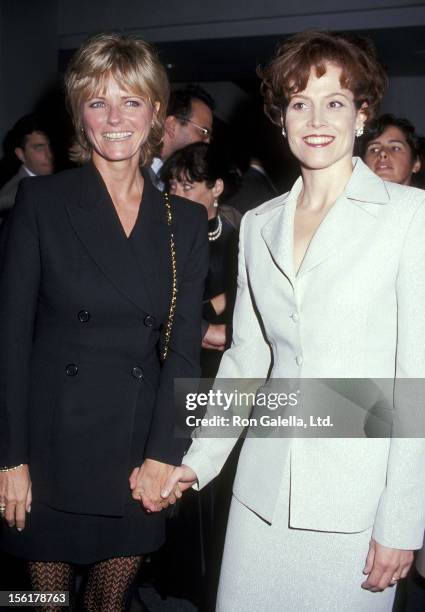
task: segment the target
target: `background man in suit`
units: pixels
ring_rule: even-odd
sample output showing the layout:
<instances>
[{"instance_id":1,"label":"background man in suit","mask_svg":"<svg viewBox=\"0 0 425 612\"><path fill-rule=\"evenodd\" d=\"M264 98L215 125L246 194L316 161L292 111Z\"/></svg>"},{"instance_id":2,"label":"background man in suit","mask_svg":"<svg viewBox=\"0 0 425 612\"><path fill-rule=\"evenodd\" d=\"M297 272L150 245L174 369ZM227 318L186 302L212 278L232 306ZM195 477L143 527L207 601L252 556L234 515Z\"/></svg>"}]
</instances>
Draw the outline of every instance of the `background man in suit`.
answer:
<instances>
[{"instance_id":1,"label":"background man in suit","mask_svg":"<svg viewBox=\"0 0 425 612\"><path fill-rule=\"evenodd\" d=\"M53 173L53 157L48 136L42 128L36 116L32 115L27 115L18 120L12 130L12 141L14 145L14 153L21 163L19 170L0 190L0 223L14 205L16 195L19 183L22 178L30 176L49 175Z\"/></svg>"},{"instance_id":2,"label":"background man in suit","mask_svg":"<svg viewBox=\"0 0 425 612\"><path fill-rule=\"evenodd\" d=\"M270 180L266 172L260 159L251 156L247 170L241 175L241 185L237 192L228 200L227 204L236 208L242 214L271 199L277 196L278 192Z\"/></svg>"},{"instance_id":3,"label":"background man in suit","mask_svg":"<svg viewBox=\"0 0 425 612\"><path fill-rule=\"evenodd\" d=\"M160 155L154 158L150 168L150 175L155 185L162 190L163 186L157 175L162 166L164 160L176 151L192 143L201 141L209 143L211 138L213 122L213 114L215 103L212 97L200 86L191 84L182 89L177 90L171 93L167 111L164 136Z\"/></svg>"}]
</instances>

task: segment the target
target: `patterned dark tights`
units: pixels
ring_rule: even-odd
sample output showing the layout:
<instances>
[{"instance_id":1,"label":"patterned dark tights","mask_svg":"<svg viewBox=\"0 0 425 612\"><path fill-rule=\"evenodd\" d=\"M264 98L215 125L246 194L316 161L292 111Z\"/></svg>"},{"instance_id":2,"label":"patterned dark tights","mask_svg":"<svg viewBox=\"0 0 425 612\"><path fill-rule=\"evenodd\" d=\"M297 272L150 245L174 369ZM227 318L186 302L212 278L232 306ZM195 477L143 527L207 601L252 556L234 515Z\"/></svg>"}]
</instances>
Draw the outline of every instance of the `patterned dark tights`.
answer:
<instances>
[{"instance_id":1,"label":"patterned dark tights","mask_svg":"<svg viewBox=\"0 0 425 612\"><path fill-rule=\"evenodd\" d=\"M129 595L140 565L141 557L117 557L100 562L95 564L90 568L86 587L84 595L84 611L89 612L119 612L125 609Z\"/></svg>"},{"instance_id":2,"label":"patterned dark tights","mask_svg":"<svg viewBox=\"0 0 425 612\"><path fill-rule=\"evenodd\" d=\"M118 557L96 563L90 567L84 592L83 601L83 612L120 612L125 610L142 558L138 557ZM42 591L61 591L66 590L73 591L73 570L70 564L55 562L30 562L30 577L33 590ZM64 608L53 606L38 607L39 612L64 612Z\"/></svg>"},{"instance_id":3,"label":"patterned dark tights","mask_svg":"<svg viewBox=\"0 0 425 612\"><path fill-rule=\"evenodd\" d=\"M29 562L29 571L32 590L44 592L65 591L69 591L71 596L73 589L73 582L74 578L72 566L66 563L56 562ZM66 608L53 605L47 605L35 608L40 612L64 612Z\"/></svg>"}]
</instances>

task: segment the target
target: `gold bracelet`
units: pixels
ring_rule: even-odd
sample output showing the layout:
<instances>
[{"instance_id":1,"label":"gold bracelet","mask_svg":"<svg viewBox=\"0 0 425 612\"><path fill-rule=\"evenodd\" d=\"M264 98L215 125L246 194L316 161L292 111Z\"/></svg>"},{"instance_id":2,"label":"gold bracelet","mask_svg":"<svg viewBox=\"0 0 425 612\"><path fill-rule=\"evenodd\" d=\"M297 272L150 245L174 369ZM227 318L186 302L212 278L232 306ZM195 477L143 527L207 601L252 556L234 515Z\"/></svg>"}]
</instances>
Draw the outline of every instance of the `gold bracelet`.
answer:
<instances>
[{"instance_id":1,"label":"gold bracelet","mask_svg":"<svg viewBox=\"0 0 425 612\"><path fill-rule=\"evenodd\" d=\"M21 467L26 464L19 464L19 465L11 467L8 467L0 468L0 472L6 472L15 470Z\"/></svg>"}]
</instances>

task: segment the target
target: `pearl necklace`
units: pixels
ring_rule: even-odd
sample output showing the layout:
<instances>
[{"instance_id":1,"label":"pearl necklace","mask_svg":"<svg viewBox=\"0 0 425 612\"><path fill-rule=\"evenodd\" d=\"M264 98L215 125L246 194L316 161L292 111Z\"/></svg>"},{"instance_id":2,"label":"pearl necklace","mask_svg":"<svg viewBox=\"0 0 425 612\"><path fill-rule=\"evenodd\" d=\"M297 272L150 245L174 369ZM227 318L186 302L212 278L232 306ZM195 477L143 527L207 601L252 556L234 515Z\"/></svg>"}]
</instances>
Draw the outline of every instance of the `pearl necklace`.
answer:
<instances>
[{"instance_id":1,"label":"pearl necklace","mask_svg":"<svg viewBox=\"0 0 425 612\"><path fill-rule=\"evenodd\" d=\"M222 221L220 215L217 215L218 222L217 227L215 230L211 231L208 232L208 237L209 241L214 241L218 239L221 235L223 226Z\"/></svg>"}]
</instances>

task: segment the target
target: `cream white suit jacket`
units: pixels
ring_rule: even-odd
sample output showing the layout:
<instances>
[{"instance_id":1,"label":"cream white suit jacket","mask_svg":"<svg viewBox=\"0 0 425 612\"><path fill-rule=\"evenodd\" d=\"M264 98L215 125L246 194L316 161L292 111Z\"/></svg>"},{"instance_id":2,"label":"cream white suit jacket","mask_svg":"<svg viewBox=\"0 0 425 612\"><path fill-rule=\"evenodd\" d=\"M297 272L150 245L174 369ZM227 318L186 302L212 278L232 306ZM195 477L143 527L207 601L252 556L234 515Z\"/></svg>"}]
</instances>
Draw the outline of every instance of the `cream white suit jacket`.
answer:
<instances>
[{"instance_id":1,"label":"cream white suit jacket","mask_svg":"<svg viewBox=\"0 0 425 612\"><path fill-rule=\"evenodd\" d=\"M217 378L266 378L272 363L270 378L425 378L425 192L383 181L355 157L351 180L314 235L297 275L293 263L294 213L302 182L300 177L290 192L274 199L247 213L242 222L240 238L238 292L234 314L233 343L222 359ZM373 526L374 538L383 545L406 549L421 548L425 521L425 442L424 438L370 439L267 439L254 437L245 439L234 485L234 495L245 505L270 523L279 509L276 504L285 461L290 461L291 484L290 501L290 525L295 528L337 532L357 532ZM196 471L200 488L218 474L236 440L226 438L205 438L198 429L184 462ZM400 402L393 410L409 409Z\"/></svg>"}]
</instances>

